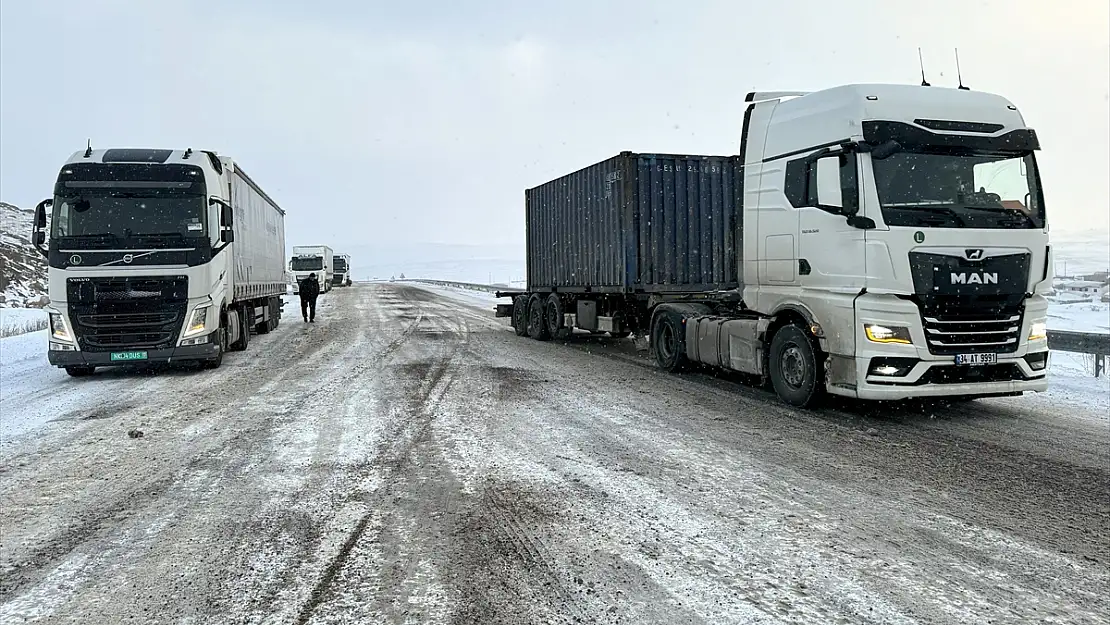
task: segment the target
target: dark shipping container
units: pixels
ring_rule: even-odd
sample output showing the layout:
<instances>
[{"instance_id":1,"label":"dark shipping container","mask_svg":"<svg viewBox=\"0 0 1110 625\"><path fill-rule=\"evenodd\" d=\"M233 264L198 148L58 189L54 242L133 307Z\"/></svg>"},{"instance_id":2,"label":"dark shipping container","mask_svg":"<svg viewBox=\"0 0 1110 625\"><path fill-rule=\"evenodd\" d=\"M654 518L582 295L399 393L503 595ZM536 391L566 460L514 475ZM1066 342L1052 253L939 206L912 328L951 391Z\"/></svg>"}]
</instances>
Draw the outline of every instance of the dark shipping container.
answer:
<instances>
[{"instance_id":1,"label":"dark shipping container","mask_svg":"<svg viewBox=\"0 0 1110 625\"><path fill-rule=\"evenodd\" d=\"M742 223L738 211L741 190L740 165L738 157L624 153L526 191L526 221L528 289L534 291L616 293L693 292L734 289L739 287L737 259L742 247Z\"/></svg>"}]
</instances>

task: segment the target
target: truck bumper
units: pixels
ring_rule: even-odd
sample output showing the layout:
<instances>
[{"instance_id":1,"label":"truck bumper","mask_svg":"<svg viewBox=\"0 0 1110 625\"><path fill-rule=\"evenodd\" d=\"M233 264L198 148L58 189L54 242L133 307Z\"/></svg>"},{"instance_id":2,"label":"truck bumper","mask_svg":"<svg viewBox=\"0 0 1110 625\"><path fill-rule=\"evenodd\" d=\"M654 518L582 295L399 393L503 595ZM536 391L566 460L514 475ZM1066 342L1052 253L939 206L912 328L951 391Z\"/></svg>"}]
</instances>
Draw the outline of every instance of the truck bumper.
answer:
<instances>
[{"instance_id":1,"label":"truck bumper","mask_svg":"<svg viewBox=\"0 0 1110 625\"><path fill-rule=\"evenodd\" d=\"M1033 320L1043 319L1047 306L1043 300L1029 300L1019 329L1017 347L1008 353L997 353L997 363L985 365L957 365L955 356L930 353L920 313L915 303L903 300L863 296L856 300L855 356L830 356L827 364L828 390L833 394L868 400L896 400L927 397L974 397L1019 395L1026 392L1042 392L1048 389L1047 375L1049 355L1047 339L1029 340ZM868 324L905 329L910 335L911 343L879 343L868 339L864 330Z\"/></svg>"},{"instance_id":2,"label":"truck bumper","mask_svg":"<svg viewBox=\"0 0 1110 625\"><path fill-rule=\"evenodd\" d=\"M89 366L101 367L108 366L121 366L132 365L181 363L208 360L217 357L219 347L214 342L200 345L195 345L155 350L129 350L121 348L121 351L145 351L148 358L141 360L113 361L109 352L60 351L52 350L48 351L48 362L56 367Z\"/></svg>"}]
</instances>

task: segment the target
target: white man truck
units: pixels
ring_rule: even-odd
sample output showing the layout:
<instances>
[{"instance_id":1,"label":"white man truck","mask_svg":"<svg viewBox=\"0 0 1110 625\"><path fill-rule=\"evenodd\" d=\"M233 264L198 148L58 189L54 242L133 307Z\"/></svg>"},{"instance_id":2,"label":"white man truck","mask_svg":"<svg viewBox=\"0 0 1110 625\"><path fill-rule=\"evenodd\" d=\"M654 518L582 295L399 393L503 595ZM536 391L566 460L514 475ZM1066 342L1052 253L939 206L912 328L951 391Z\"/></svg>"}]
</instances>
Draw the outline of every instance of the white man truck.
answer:
<instances>
[{"instance_id":1,"label":"white man truck","mask_svg":"<svg viewBox=\"0 0 1110 625\"><path fill-rule=\"evenodd\" d=\"M352 282L350 275L350 255L346 254L335 254L333 257L333 277L332 282L334 286L351 286Z\"/></svg>"},{"instance_id":2,"label":"white man truck","mask_svg":"<svg viewBox=\"0 0 1110 625\"><path fill-rule=\"evenodd\" d=\"M289 264L289 268L294 276L294 293L299 293L301 283L312 274L315 274L320 284L320 292L324 293L331 289L334 272L334 254L330 247L322 245L312 246L294 246Z\"/></svg>"},{"instance_id":3,"label":"white man truck","mask_svg":"<svg viewBox=\"0 0 1110 625\"><path fill-rule=\"evenodd\" d=\"M52 197L38 204L32 235L34 244L48 260L49 317L50 323L48 361L75 376L87 376L101 366L199 361L209 368L219 367L227 350L246 350L252 332L266 333L278 326L284 292L284 211L229 158L207 151L156 149L94 149L77 151L60 170Z\"/></svg>"},{"instance_id":4,"label":"white man truck","mask_svg":"<svg viewBox=\"0 0 1110 625\"><path fill-rule=\"evenodd\" d=\"M648 335L656 364L673 372L696 363L762 376L789 405L810 406L825 393L871 400L1012 395L1047 389L1046 291L1052 275L1047 218L1035 154L1040 142L1014 105L1001 96L961 89L892 85L847 85L816 92L749 93L738 156L716 157L626 153L526 191L528 289L500 292L514 301L497 307L498 316L511 316L516 333L544 340L576 328L622 336L634 331Z\"/></svg>"}]
</instances>

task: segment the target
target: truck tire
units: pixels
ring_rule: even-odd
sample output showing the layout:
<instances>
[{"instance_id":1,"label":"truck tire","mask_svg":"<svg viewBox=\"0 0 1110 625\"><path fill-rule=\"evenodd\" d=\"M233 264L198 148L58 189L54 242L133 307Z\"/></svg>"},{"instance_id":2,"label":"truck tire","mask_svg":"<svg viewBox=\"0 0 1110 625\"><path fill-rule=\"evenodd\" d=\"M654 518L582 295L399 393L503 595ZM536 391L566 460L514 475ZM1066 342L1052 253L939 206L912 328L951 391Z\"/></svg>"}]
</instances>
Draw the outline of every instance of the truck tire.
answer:
<instances>
[{"instance_id":1,"label":"truck tire","mask_svg":"<svg viewBox=\"0 0 1110 625\"><path fill-rule=\"evenodd\" d=\"M85 377L93 375L95 368L94 366L69 366L64 368L68 375L72 377Z\"/></svg>"},{"instance_id":2,"label":"truck tire","mask_svg":"<svg viewBox=\"0 0 1110 625\"><path fill-rule=\"evenodd\" d=\"M787 404L797 407L811 407L817 404L824 395L825 389L821 374L823 370L823 359L818 346L811 336L801 326L791 324L782 327L775 333L771 341L769 355L769 376L776 394Z\"/></svg>"},{"instance_id":3,"label":"truck tire","mask_svg":"<svg viewBox=\"0 0 1110 625\"><path fill-rule=\"evenodd\" d=\"M533 294L529 299L527 321L528 334L533 340L546 341L551 338L550 331L547 324L544 308L545 308L544 301L539 294Z\"/></svg>"},{"instance_id":4,"label":"truck tire","mask_svg":"<svg viewBox=\"0 0 1110 625\"><path fill-rule=\"evenodd\" d=\"M266 313L264 316L265 321L261 321L254 325L256 333L261 335L269 333L273 328L273 307L272 300L266 300Z\"/></svg>"},{"instance_id":5,"label":"truck tire","mask_svg":"<svg viewBox=\"0 0 1110 625\"><path fill-rule=\"evenodd\" d=\"M214 333L218 348L217 356L202 362L202 369L211 370L218 369L222 364L224 354L227 350L227 336L226 329L222 326Z\"/></svg>"},{"instance_id":6,"label":"truck tire","mask_svg":"<svg viewBox=\"0 0 1110 625\"><path fill-rule=\"evenodd\" d=\"M513 300L512 325L517 336L523 337L528 335L527 313L528 299L525 295L518 295Z\"/></svg>"},{"instance_id":7,"label":"truck tire","mask_svg":"<svg viewBox=\"0 0 1110 625\"><path fill-rule=\"evenodd\" d=\"M550 333L554 338L561 339L566 338L570 333L570 329L564 326L564 307L561 299L557 294L553 293L547 297L544 312L546 319L546 324Z\"/></svg>"},{"instance_id":8,"label":"truck tire","mask_svg":"<svg viewBox=\"0 0 1110 625\"><path fill-rule=\"evenodd\" d=\"M656 316L652 327L651 338L651 346L657 365L664 370L671 372L679 372L689 367L690 363L686 355L685 334L685 327L683 323L683 317L677 312L670 310L662 310Z\"/></svg>"},{"instance_id":9,"label":"truck tire","mask_svg":"<svg viewBox=\"0 0 1110 625\"><path fill-rule=\"evenodd\" d=\"M246 307L238 309L237 313L239 328L239 338L228 346L229 351L245 351L249 345L250 335L250 325L248 319L248 310Z\"/></svg>"}]
</instances>

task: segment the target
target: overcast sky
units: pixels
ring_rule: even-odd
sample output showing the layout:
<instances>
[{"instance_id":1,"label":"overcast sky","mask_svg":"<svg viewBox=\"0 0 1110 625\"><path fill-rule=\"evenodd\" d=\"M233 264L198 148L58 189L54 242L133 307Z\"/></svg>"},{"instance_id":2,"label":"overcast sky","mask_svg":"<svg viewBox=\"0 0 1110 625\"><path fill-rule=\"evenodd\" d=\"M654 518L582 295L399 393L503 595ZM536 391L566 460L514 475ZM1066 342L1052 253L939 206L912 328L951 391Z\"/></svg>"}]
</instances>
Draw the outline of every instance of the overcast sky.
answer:
<instances>
[{"instance_id":1,"label":"overcast sky","mask_svg":"<svg viewBox=\"0 0 1110 625\"><path fill-rule=\"evenodd\" d=\"M848 82L918 83L917 46L924 47L926 71L933 84L956 86L952 47L959 46L966 84L1010 97L1041 136L1043 178L1054 228L1109 227L1110 17L1107 0L914 1L610 1L399 2L259 0L221 1L5 0L0 5L0 198L27 207L48 196L61 163L91 137L94 147L210 148L232 157L288 211L288 244L328 243L337 248L368 242L444 242L523 247L523 189L625 150L717 154L737 153L744 93L754 88L813 90Z\"/></svg>"}]
</instances>

